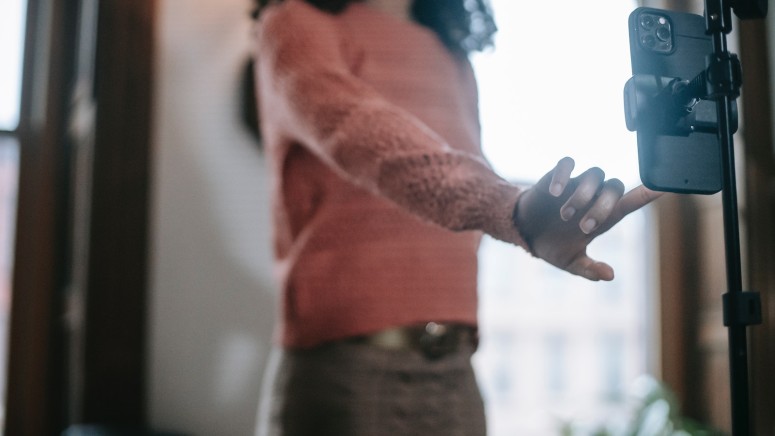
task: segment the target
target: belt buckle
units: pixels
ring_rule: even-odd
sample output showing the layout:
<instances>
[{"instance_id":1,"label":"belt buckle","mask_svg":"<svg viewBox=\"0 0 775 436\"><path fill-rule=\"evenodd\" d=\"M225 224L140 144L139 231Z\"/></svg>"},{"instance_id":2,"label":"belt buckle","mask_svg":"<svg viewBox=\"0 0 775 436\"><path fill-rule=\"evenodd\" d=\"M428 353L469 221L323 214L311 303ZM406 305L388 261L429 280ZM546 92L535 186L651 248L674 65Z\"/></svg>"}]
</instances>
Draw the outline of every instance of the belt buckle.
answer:
<instances>
[{"instance_id":1,"label":"belt buckle","mask_svg":"<svg viewBox=\"0 0 775 436\"><path fill-rule=\"evenodd\" d=\"M424 327L420 336L419 345L421 350L426 357L430 359L438 359L444 355L457 350L459 339L457 333L459 333L450 326L434 322L429 322Z\"/></svg>"}]
</instances>

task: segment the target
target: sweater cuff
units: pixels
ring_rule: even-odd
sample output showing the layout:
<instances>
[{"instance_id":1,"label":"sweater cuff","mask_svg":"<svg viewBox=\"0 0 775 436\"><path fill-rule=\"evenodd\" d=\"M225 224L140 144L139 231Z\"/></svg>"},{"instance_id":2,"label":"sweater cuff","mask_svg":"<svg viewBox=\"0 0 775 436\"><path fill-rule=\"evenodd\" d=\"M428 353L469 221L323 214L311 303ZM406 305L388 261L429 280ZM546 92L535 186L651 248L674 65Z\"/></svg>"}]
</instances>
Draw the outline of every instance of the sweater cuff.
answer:
<instances>
[{"instance_id":1,"label":"sweater cuff","mask_svg":"<svg viewBox=\"0 0 775 436\"><path fill-rule=\"evenodd\" d=\"M492 215L493 219L483 231L494 238L502 241L523 247L527 251L533 254L532 250L527 242L521 234L516 226L514 218L519 199L524 191L514 185L504 184L503 188L499 190L499 194L492 204Z\"/></svg>"}]
</instances>

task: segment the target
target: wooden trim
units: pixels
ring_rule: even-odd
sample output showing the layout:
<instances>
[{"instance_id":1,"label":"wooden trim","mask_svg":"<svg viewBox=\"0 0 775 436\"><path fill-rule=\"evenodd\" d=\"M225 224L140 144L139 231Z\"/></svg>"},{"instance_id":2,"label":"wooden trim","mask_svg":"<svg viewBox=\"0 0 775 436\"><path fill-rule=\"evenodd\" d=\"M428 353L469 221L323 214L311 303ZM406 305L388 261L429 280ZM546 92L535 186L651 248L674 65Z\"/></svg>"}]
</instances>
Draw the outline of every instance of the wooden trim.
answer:
<instances>
[{"instance_id":1,"label":"wooden trim","mask_svg":"<svg viewBox=\"0 0 775 436\"><path fill-rule=\"evenodd\" d=\"M43 435L58 434L63 424L64 416L63 394L64 390L62 310L61 294L66 280L67 235L68 151L64 144L67 94L73 60L68 57L73 41L70 25L74 22L70 2L57 2L29 0L28 13L19 133L20 145L20 161L10 329L5 435Z\"/></svg>"},{"instance_id":2,"label":"wooden trim","mask_svg":"<svg viewBox=\"0 0 775 436\"><path fill-rule=\"evenodd\" d=\"M775 426L775 416L771 413L775 408L775 375L771 369L775 359L775 227L775 163L771 122L771 98L772 86L769 79L769 59L771 55L767 45L766 24L764 20L747 20L739 23L738 28L740 39L740 57L743 68L742 107L743 120L741 124L745 142L746 193L747 257L748 289L759 292L762 298L763 324L749 328L749 357L753 434L771 434Z\"/></svg>"},{"instance_id":3,"label":"wooden trim","mask_svg":"<svg viewBox=\"0 0 775 436\"><path fill-rule=\"evenodd\" d=\"M87 76L87 82L93 82L96 101L92 178L85 208L70 199L80 188L72 176L73 148L67 128L76 69L79 2L29 0L27 49L19 136L21 142L18 209L9 354L7 408L4 435L58 435L69 425L82 422L142 428L145 423L145 335L150 133L155 0L100 0L94 78ZM85 213L89 227L85 259L73 259L73 225ZM65 311L64 295L72 297L73 273L85 262L85 286L78 282L85 303L80 310ZM82 363L76 367L71 366L75 335L83 340ZM66 330L65 319L73 321Z\"/></svg>"},{"instance_id":4,"label":"wooden trim","mask_svg":"<svg viewBox=\"0 0 775 436\"><path fill-rule=\"evenodd\" d=\"M95 69L97 112L90 221L89 260L85 328L82 411L83 421L137 426L145 424L146 308L150 139L155 0L118 1L112 0L99 2L99 23Z\"/></svg>"},{"instance_id":5,"label":"wooden trim","mask_svg":"<svg viewBox=\"0 0 775 436\"><path fill-rule=\"evenodd\" d=\"M697 249L699 241L696 224L699 218L697 208L691 196L667 194L656 203L659 228L659 259L660 331L661 379L675 394L685 413L696 418L701 413L692 406L697 404L696 398L699 383L698 374L697 342L699 318L696 306L698 295L698 262Z\"/></svg>"}]
</instances>

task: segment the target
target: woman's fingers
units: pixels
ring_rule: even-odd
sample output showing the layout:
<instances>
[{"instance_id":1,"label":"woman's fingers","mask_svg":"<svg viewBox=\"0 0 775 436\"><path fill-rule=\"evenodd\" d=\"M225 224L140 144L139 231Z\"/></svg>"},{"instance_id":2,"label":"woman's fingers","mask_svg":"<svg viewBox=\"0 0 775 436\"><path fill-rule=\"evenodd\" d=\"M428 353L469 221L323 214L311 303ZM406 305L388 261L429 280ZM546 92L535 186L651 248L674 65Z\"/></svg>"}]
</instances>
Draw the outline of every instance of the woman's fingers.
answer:
<instances>
[{"instance_id":1,"label":"woman's fingers","mask_svg":"<svg viewBox=\"0 0 775 436\"><path fill-rule=\"evenodd\" d=\"M601 169L597 168L590 168L573 180L574 191L570 195L559 211L563 220L568 221L579 215L576 214L585 212L591 207L592 203L597 197L603 188L605 175Z\"/></svg>"},{"instance_id":2,"label":"woman's fingers","mask_svg":"<svg viewBox=\"0 0 775 436\"><path fill-rule=\"evenodd\" d=\"M624 195L617 205L616 212L618 216L620 214L619 219L639 209L660 197L665 193L661 192L655 191L649 189L642 185L641 185L624 194Z\"/></svg>"},{"instance_id":3,"label":"woman's fingers","mask_svg":"<svg viewBox=\"0 0 775 436\"><path fill-rule=\"evenodd\" d=\"M563 157L557 164L551 173L552 175L549 187L549 193L558 198L562 194L570 179L570 176L575 166L575 163L573 159L569 157Z\"/></svg>"},{"instance_id":4,"label":"woman's fingers","mask_svg":"<svg viewBox=\"0 0 775 436\"><path fill-rule=\"evenodd\" d=\"M577 259L568 266L568 272L578 275L592 281L610 281L614 279L614 271L611 266L603 262L596 261L585 255L581 258Z\"/></svg>"},{"instance_id":5,"label":"woman's fingers","mask_svg":"<svg viewBox=\"0 0 775 436\"><path fill-rule=\"evenodd\" d=\"M580 227L583 232L588 234L597 229L599 225L607 221L612 215L618 203L621 199L624 193L624 184L618 179L611 179L604 182L603 186L594 202L592 206L580 221Z\"/></svg>"},{"instance_id":6,"label":"woman's fingers","mask_svg":"<svg viewBox=\"0 0 775 436\"><path fill-rule=\"evenodd\" d=\"M575 164L572 158L562 158L553 169L545 174L534 187L524 193L516 210L515 222L535 255L564 270L591 280L612 280L614 275L611 265L590 258L586 251L588 244L597 236L611 228L625 216L658 198L662 194L640 186L625 194L624 184L616 178L606 180L604 172L599 168L590 168L578 176L570 177Z\"/></svg>"},{"instance_id":7,"label":"woman's fingers","mask_svg":"<svg viewBox=\"0 0 775 436\"><path fill-rule=\"evenodd\" d=\"M580 229L587 234L593 232L613 214L624 193L624 185L620 180L616 179L605 180L605 173L597 167L589 169L579 176L573 179L570 185L574 187L572 192L566 193L570 195L560 209L561 218L565 221L569 221L573 219L578 219ZM633 196L628 207L636 207L640 196Z\"/></svg>"}]
</instances>

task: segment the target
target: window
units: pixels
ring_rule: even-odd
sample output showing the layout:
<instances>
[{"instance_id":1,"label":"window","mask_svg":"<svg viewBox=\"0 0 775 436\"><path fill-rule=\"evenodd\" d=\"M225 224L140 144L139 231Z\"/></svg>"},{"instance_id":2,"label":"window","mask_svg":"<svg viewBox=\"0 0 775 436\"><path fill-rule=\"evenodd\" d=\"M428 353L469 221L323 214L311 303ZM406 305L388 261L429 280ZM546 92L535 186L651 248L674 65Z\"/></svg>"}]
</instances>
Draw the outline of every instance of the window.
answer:
<instances>
[{"instance_id":1,"label":"window","mask_svg":"<svg viewBox=\"0 0 775 436\"><path fill-rule=\"evenodd\" d=\"M4 0L0 5L0 62L4 65L0 69L0 367L4 373L0 376L0 426L4 422L5 374L7 354L8 325L11 300L11 281L12 259L16 209L17 183L19 156L18 142L15 133L19 123L19 117L24 25L26 13L26 0Z\"/></svg>"},{"instance_id":2,"label":"window","mask_svg":"<svg viewBox=\"0 0 775 436\"><path fill-rule=\"evenodd\" d=\"M18 125L19 115L20 87L21 80L24 22L26 4L25 0L6 0L0 6L0 57L3 63L3 68L0 68L0 131L14 131Z\"/></svg>"},{"instance_id":3,"label":"window","mask_svg":"<svg viewBox=\"0 0 775 436\"><path fill-rule=\"evenodd\" d=\"M480 250L480 315L483 341L474 361L486 404L491 436L557 434L563 422L598 422L621 413L628 385L648 370L649 258L648 215L640 210L590 246L591 255L613 265L617 278L612 282L592 283L559 270L529 256L519 249L486 237ZM600 165L610 177L619 177L630 190L639 184L635 134L627 131L624 121L622 89L630 74L627 17L636 6L635 1L615 2L562 0L541 2L517 2L510 0L490 0L498 26L494 50L472 57L479 84L484 151L501 176L532 185L564 155L575 158L578 170Z\"/></svg>"}]
</instances>

